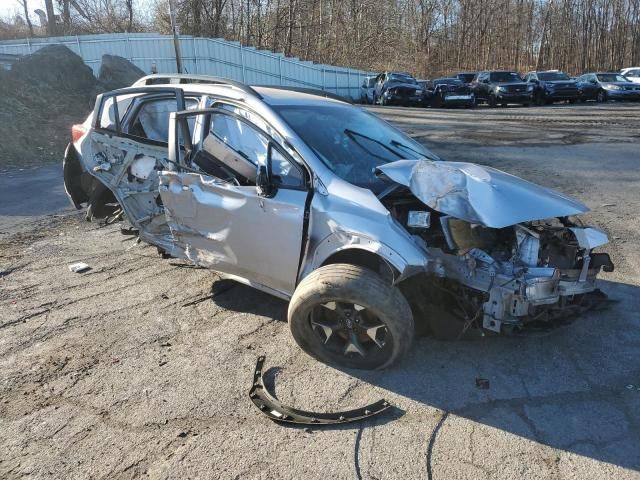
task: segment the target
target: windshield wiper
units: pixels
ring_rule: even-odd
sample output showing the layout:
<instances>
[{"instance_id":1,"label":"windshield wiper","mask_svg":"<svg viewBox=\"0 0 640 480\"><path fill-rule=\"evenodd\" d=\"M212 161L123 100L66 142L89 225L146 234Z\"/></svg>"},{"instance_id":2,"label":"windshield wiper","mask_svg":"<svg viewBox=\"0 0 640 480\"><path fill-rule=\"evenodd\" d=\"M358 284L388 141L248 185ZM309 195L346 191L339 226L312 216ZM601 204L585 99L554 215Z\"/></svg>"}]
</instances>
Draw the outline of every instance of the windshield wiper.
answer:
<instances>
[{"instance_id":1,"label":"windshield wiper","mask_svg":"<svg viewBox=\"0 0 640 480\"><path fill-rule=\"evenodd\" d=\"M349 129L345 129L344 133L350 138L359 146L372 155L385 161L385 163L388 159L376 154L372 152L355 139L354 137L360 137L373 142L379 145L396 156L401 159L405 157L399 152L380 141Z\"/></svg>"},{"instance_id":2,"label":"windshield wiper","mask_svg":"<svg viewBox=\"0 0 640 480\"><path fill-rule=\"evenodd\" d=\"M414 149L396 140L391 140L390 143L391 145L408 150L424 158L430 158L433 160L429 155L425 155L424 153Z\"/></svg>"}]
</instances>

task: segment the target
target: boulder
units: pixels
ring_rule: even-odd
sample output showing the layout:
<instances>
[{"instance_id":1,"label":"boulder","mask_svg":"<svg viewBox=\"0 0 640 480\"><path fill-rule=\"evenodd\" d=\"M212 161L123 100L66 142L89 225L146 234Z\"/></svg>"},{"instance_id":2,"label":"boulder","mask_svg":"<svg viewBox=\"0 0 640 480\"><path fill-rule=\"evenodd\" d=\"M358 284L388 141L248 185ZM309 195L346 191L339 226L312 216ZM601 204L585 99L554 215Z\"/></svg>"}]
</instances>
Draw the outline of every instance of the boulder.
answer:
<instances>
[{"instance_id":1,"label":"boulder","mask_svg":"<svg viewBox=\"0 0 640 480\"><path fill-rule=\"evenodd\" d=\"M88 95L96 89L97 81L93 74L92 69L83 62L82 58L63 45L53 44L41 48L35 52L22 58L15 63L11 70L11 76L17 80L29 83L39 83L64 92L75 92Z\"/></svg>"},{"instance_id":2,"label":"boulder","mask_svg":"<svg viewBox=\"0 0 640 480\"><path fill-rule=\"evenodd\" d=\"M98 79L106 90L112 90L129 86L141 77L146 75L145 72L123 57L105 54L102 58Z\"/></svg>"}]
</instances>

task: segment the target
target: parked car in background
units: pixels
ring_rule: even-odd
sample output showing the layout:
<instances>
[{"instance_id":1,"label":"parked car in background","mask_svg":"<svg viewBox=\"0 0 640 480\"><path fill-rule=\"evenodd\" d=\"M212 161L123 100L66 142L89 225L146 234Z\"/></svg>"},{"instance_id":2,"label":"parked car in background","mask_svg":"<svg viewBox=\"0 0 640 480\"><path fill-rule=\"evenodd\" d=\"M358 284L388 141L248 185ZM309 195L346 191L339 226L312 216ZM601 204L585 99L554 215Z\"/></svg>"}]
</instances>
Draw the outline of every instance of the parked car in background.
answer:
<instances>
[{"instance_id":1,"label":"parked car in background","mask_svg":"<svg viewBox=\"0 0 640 480\"><path fill-rule=\"evenodd\" d=\"M626 77L629 80L634 83L640 83L640 67L634 67L632 68L628 68L622 69L620 73Z\"/></svg>"},{"instance_id":2,"label":"parked car in background","mask_svg":"<svg viewBox=\"0 0 640 480\"><path fill-rule=\"evenodd\" d=\"M561 71L555 70L547 71L533 71L526 74L524 80L529 83L534 85L534 100L537 105L550 104L556 101L568 101L574 104L580 97L580 92L577 82Z\"/></svg>"},{"instance_id":3,"label":"parked car in background","mask_svg":"<svg viewBox=\"0 0 640 480\"><path fill-rule=\"evenodd\" d=\"M590 100L595 100L598 102L605 102L609 100L640 100L640 85L629 81L626 77L619 73L613 72L600 72L598 73L588 73L583 75L578 78L578 82L581 93L581 98L583 101Z\"/></svg>"},{"instance_id":4,"label":"parked car in background","mask_svg":"<svg viewBox=\"0 0 640 480\"><path fill-rule=\"evenodd\" d=\"M427 88L431 93L431 107L463 106L471 109L475 105L475 96L470 86L463 83L463 81L457 78L441 78L430 81Z\"/></svg>"},{"instance_id":5,"label":"parked car in background","mask_svg":"<svg viewBox=\"0 0 640 480\"><path fill-rule=\"evenodd\" d=\"M505 106L508 104L520 104L527 107L532 103L534 86L525 82L516 72L508 71L484 71L478 73L471 84L472 89L477 101L482 101L487 103L490 107L494 107L499 104Z\"/></svg>"},{"instance_id":6,"label":"parked car in background","mask_svg":"<svg viewBox=\"0 0 640 480\"><path fill-rule=\"evenodd\" d=\"M360 88L361 92L360 101L365 104L374 104L374 94L376 77L371 77L366 77L363 82Z\"/></svg>"},{"instance_id":7,"label":"parked car in background","mask_svg":"<svg viewBox=\"0 0 640 480\"><path fill-rule=\"evenodd\" d=\"M431 103L433 92L428 88L430 80L420 79L416 81L422 90L422 94L421 99L420 106L427 107L431 105Z\"/></svg>"},{"instance_id":8,"label":"parked car in background","mask_svg":"<svg viewBox=\"0 0 640 480\"><path fill-rule=\"evenodd\" d=\"M471 84L477 73L478 72L460 72L453 76L459 79L460 80L465 84Z\"/></svg>"},{"instance_id":9,"label":"parked car in background","mask_svg":"<svg viewBox=\"0 0 640 480\"><path fill-rule=\"evenodd\" d=\"M423 95L422 89L418 84L415 78L408 73L398 72L383 72L376 79L374 98L374 103L382 105L390 105L413 106L420 105Z\"/></svg>"}]
</instances>

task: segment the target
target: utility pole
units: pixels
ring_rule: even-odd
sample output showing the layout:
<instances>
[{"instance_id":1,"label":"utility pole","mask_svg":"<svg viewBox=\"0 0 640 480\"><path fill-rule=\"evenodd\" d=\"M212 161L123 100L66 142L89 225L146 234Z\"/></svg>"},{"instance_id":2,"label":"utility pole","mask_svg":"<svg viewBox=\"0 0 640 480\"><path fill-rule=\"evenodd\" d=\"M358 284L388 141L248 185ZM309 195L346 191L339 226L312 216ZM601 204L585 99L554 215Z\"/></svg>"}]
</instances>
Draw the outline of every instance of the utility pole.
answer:
<instances>
[{"instance_id":1,"label":"utility pole","mask_svg":"<svg viewBox=\"0 0 640 480\"><path fill-rule=\"evenodd\" d=\"M175 55L176 61L177 73L183 73L181 56L177 25L176 26L175 9L174 0L169 0L169 10L172 30L173 34Z\"/></svg>"}]
</instances>

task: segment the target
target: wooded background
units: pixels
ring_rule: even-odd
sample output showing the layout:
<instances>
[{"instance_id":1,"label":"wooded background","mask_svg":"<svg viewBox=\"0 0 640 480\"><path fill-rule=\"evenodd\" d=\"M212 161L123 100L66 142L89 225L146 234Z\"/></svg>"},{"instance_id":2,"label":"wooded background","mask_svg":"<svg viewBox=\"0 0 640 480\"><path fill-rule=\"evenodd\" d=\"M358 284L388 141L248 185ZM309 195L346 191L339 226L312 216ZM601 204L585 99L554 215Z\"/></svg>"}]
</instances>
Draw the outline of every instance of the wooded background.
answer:
<instances>
[{"instance_id":1,"label":"wooded background","mask_svg":"<svg viewBox=\"0 0 640 480\"><path fill-rule=\"evenodd\" d=\"M522 72L534 69L558 69L574 74L640 65L640 0L174 0L180 33L237 40L243 44L280 52L306 60L378 71L403 70L423 78L463 71L472 71L491 68L512 69ZM0 23L0 37L141 31L171 32L168 0L45 0L47 16L35 15L29 7L29 0L8 0L16 2L22 12ZM56 23L46 22L52 15L56 18Z\"/></svg>"}]
</instances>

